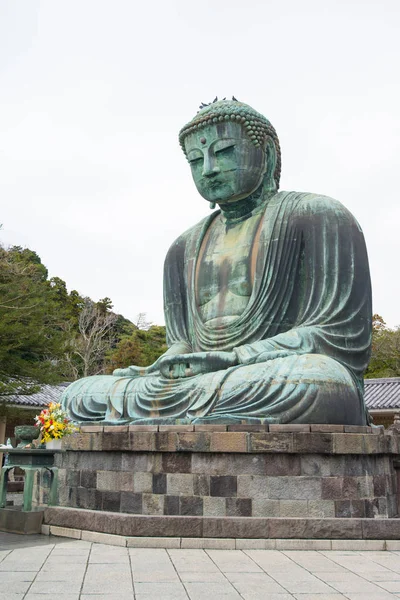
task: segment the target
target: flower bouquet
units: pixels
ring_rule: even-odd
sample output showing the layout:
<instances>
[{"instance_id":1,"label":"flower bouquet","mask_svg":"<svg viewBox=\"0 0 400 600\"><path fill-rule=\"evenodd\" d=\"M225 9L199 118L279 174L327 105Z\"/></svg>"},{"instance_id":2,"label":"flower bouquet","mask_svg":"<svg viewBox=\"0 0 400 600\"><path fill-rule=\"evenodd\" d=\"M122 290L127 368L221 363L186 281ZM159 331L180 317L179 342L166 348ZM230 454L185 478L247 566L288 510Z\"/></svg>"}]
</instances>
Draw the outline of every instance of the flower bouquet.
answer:
<instances>
[{"instance_id":1,"label":"flower bouquet","mask_svg":"<svg viewBox=\"0 0 400 600\"><path fill-rule=\"evenodd\" d=\"M45 443L47 448L61 448L61 439L65 436L73 433L79 429L74 426L68 417L66 412L61 408L61 404L59 403L50 402L47 408L42 410L40 414L35 417L36 425L40 429L41 435L41 443Z\"/></svg>"}]
</instances>

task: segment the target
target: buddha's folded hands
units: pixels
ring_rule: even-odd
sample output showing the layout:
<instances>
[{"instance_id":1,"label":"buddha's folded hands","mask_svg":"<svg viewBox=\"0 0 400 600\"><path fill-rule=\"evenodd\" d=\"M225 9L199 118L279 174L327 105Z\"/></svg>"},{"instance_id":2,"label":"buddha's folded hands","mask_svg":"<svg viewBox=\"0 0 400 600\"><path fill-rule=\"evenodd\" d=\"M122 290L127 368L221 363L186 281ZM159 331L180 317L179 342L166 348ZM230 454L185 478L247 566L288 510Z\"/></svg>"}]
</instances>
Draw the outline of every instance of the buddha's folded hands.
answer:
<instances>
[{"instance_id":1,"label":"buddha's folded hands","mask_svg":"<svg viewBox=\"0 0 400 600\"><path fill-rule=\"evenodd\" d=\"M238 364L237 355L233 352L215 351L217 352L203 352L183 354L172 356L168 356L161 357L159 364L159 368L162 375L167 378L174 379L178 379L184 377L189 377L201 374L224 370Z\"/></svg>"}]
</instances>

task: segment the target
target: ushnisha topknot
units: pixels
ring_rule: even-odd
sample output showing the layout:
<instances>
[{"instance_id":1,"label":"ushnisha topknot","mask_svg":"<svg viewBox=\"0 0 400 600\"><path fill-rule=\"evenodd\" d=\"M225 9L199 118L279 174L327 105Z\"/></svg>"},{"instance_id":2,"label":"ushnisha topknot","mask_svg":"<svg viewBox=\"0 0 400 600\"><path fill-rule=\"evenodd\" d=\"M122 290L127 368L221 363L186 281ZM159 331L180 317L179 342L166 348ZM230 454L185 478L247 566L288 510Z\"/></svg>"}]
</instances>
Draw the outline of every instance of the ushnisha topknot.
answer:
<instances>
[{"instance_id":1,"label":"ushnisha topknot","mask_svg":"<svg viewBox=\"0 0 400 600\"><path fill-rule=\"evenodd\" d=\"M276 131L269 121L262 115L246 104L238 101L233 96L231 100L218 100L218 97L210 104L201 104L200 109L194 118L179 131L179 142L186 157L186 151L184 141L186 136L192 132L200 130L209 125L221 123L225 121L231 121L240 123L243 127L244 131L256 147L265 147L267 138L271 138L275 146L277 159L274 175L275 182L278 190L281 170L281 153L279 141Z\"/></svg>"}]
</instances>

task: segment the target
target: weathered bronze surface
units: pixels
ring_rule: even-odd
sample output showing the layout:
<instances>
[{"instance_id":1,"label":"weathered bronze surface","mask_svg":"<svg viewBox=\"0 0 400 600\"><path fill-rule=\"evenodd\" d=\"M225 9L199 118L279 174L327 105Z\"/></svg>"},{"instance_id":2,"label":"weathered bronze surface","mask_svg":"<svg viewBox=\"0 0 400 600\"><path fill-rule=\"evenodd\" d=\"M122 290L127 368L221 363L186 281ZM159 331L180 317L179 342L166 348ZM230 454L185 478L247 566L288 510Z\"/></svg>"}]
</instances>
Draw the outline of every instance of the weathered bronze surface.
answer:
<instances>
[{"instance_id":1,"label":"weathered bronze surface","mask_svg":"<svg viewBox=\"0 0 400 600\"><path fill-rule=\"evenodd\" d=\"M280 172L280 150L277 134L267 119L246 105L235 100L216 102L203 108L180 132L180 143L189 162L198 192L213 206L218 203L219 209L179 237L170 248L165 261L164 282L164 307L169 350L150 367L119 369L111 376L88 377L74 383L64 392L63 405L76 422L137 423L177 422L319 423L364 425L369 421L363 399L363 374L369 359L371 339L371 293L367 254L362 231L356 220L342 204L328 197L306 193L278 192Z\"/></svg>"}]
</instances>

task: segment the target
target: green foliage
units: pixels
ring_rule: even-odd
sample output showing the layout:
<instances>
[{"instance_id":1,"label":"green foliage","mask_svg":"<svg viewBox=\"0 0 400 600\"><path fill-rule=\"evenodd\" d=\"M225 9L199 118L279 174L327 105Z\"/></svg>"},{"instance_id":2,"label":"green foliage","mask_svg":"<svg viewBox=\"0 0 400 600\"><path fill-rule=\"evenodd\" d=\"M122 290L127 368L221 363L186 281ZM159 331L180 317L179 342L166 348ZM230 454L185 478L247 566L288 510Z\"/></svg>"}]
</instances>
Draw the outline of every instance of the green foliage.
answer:
<instances>
[{"instance_id":1,"label":"green foliage","mask_svg":"<svg viewBox=\"0 0 400 600\"><path fill-rule=\"evenodd\" d=\"M115 368L124 368L130 365L143 366L147 366L151 364L167 350L165 327L152 325L148 330L135 329L128 335L124 335L113 350L108 353L106 364L106 373L112 373Z\"/></svg>"},{"instance_id":2,"label":"green foliage","mask_svg":"<svg viewBox=\"0 0 400 600\"><path fill-rule=\"evenodd\" d=\"M381 316L376 314L373 318L372 350L371 359L365 375L366 378L396 377L400 377L400 326L393 329L387 327L386 323Z\"/></svg>"},{"instance_id":3,"label":"green foliage","mask_svg":"<svg viewBox=\"0 0 400 600\"><path fill-rule=\"evenodd\" d=\"M114 313L111 299L107 296L97 302L82 296L75 290L68 293L66 283L58 277L48 278L48 271L35 251L15 246L7 250L0 246L0 399L15 394L34 393L40 389L40 384L74 380L84 376L110 372L115 368L136 364L140 366L151 364L166 350L164 327L151 326L143 312L138 317L138 326L122 316ZM3 404L0 408L0 417L5 408Z\"/></svg>"},{"instance_id":4,"label":"green foliage","mask_svg":"<svg viewBox=\"0 0 400 600\"><path fill-rule=\"evenodd\" d=\"M16 392L25 393L36 391L38 385L32 385L29 381L40 383L54 383L61 380L61 375L55 366L55 362L62 352L63 334L58 324L59 316L54 303L48 293L47 270L36 253L19 247L13 247L8 251L0 247L0 395L8 395Z\"/></svg>"}]
</instances>

